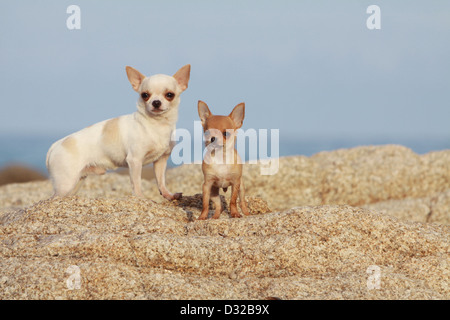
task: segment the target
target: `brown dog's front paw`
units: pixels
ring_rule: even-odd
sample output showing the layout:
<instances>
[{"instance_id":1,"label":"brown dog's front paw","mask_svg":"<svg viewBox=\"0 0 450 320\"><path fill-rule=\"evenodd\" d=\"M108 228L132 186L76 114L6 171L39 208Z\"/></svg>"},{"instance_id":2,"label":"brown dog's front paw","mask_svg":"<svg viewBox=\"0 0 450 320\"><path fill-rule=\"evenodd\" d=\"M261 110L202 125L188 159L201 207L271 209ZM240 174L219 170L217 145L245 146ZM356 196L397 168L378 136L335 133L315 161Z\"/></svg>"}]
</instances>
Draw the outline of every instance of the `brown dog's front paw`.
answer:
<instances>
[{"instance_id":1,"label":"brown dog's front paw","mask_svg":"<svg viewBox=\"0 0 450 320\"><path fill-rule=\"evenodd\" d=\"M208 216L209 211L202 211L202 212L198 218L196 219L199 220L206 220Z\"/></svg>"},{"instance_id":2,"label":"brown dog's front paw","mask_svg":"<svg viewBox=\"0 0 450 320\"><path fill-rule=\"evenodd\" d=\"M234 218L241 218L241 216L237 211L235 212L231 212L231 217Z\"/></svg>"}]
</instances>

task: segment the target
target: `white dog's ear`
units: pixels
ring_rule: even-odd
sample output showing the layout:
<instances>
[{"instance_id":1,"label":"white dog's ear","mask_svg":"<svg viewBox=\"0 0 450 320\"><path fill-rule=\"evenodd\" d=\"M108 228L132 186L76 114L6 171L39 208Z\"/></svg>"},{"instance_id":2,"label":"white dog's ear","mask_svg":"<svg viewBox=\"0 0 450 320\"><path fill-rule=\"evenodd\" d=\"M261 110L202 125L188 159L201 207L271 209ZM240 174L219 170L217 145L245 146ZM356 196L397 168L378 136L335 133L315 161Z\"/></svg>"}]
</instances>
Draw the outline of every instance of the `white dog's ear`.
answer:
<instances>
[{"instance_id":1,"label":"white dog's ear","mask_svg":"<svg viewBox=\"0 0 450 320\"><path fill-rule=\"evenodd\" d=\"M206 103L202 101L199 100L198 103L198 113L202 123L202 126L205 127L206 120L212 115Z\"/></svg>"},{"instance_id":2,"label":"white dog's ear","mask_svg":"<svg viewBox=\"0 0 450 320\"><path fill-rule=\"evenodd\" d=\"M132 86L135 91L139 92L139 89L140 85L145 78L146 77L137 70L129 66L126 66L126 70L128 78Z\"/></svg>"},{"instance_id":3,"label":"white dog's ear","mask_svg":"<svg viewBox=\"0 0 450 320\"><path fill-rule=\"evenodd\" d=\"M235 123L236 129L238 129L242 126L244 117L245 117L245 103L241 103L237 105L236 105L233 110L230 114L229 116L233 121Z\"/></svg>"},{"instance_id":4,"label":"white dog's ear","mask_svg":"<svg viewBox=\"0 0 450 320\"><path fill-rule=\"evenodd\" d=\"M189 80L190 78L190 69L191 67L189 63L178 70L173 76L175 78L179 85L182 91L184 91L187 89Z\"/></svg>"}]
</instances>

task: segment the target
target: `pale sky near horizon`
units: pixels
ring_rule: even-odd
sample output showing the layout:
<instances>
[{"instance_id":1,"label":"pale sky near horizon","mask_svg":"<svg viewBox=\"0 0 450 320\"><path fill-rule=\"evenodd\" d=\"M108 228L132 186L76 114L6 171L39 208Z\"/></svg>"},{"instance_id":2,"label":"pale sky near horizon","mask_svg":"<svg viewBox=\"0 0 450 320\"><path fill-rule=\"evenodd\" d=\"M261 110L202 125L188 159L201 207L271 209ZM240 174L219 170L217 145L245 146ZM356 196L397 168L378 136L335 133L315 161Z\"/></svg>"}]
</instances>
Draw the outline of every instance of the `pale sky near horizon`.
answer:
<instances>
[{"instance_id":1,"label":"pale sky near horizon","mask_svg":"<svg viewBox=\"0 0 450 320\"><path fill-rule=\"evenodd\" d=\"M57 1L1 0L0 5L0 134L43 134L66 135L96 122L136 111L137 96L126 78L125 65L131 65L147 75L158 73L172 74L188 62L192 65L190 87L182 94L178 127L193 130L193 121L198 121L197 100L204 100L215 114L227 114L240 102L246 102L246 115L243 128L280 129L280 136L303 137L335 136L450 137L450 2L439 1L267 1ZM67 6L77 4L81 10L81 30L69 30L66 26ZM367 6L377 4L381 10L381 30L369 30L366 26Z\"/></svg>"}]
</instances>

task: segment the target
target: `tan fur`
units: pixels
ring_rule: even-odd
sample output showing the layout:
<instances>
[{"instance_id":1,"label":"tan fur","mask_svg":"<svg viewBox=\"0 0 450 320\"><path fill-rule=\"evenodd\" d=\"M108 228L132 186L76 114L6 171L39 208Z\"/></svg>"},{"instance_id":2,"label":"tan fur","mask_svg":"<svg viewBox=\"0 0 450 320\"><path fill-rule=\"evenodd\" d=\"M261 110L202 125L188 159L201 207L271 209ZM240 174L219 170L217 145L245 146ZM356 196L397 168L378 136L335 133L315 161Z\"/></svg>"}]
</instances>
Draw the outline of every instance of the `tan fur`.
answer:
<instances>
[{"instance_id":1,"label":"tan fur","mask_svg":"<svg viewBox=\"0 0 450 320\"><path fill-rule=\"evenodd\" d=\"M105 124L102 131L102 143L106 145L111 144L109 145L120 143L119 119L117 118L113 118L115 119L108 120Z\"/></svg>"},{"instance_id":2,"label":"tan fur","mask_svg":"<svg viewBox=\"0 0 450 320\"><path fill-rule=\"evenodd\" d=\"M93 166L88 166L84 168L83 173L86 175L92 174L95 175L102 175L106 173L106 170L102 168Z\"/></svg>"},{"instance_id":3,"label":"tan fur","mask_svg":"<svg viewBox=\"0 0 450 320\"><path fill-rule=\"evenodd\" d=\"M71 154L74 156L77 155L78 152L77 147L77 143L75 138L71 137L68 137L63 140L61 145Z\"/></svg>"},{"instance_id":4,"label":"tan fur","mask_svg":"<svg viewBox=\"0 0 450 320\"><path fill-rule=\"evenodd\" d=\"M222 211L219 191L221 187L225 192L230 185L232 188L232 193L230 203L230 212L232 217L241 217L237 210L237 199L239 195L241 211L246 215L250 215L245 202L245 191L242 179L242 171L243 167L242 162L234 146L235 144L236 130L242 126L245 107L243 103L236 106L229 116L212 115L207 105L203 101L199 101L198 106L198 111L207 139L206 144L210 152L207 152L202 163L202 170L204 175L203 192L203 209L198 219L203 220L207 218L209 211L209 201L212 200L215 206L215 211L213 218L218 219Z\"/></svg>"}]
</instances>

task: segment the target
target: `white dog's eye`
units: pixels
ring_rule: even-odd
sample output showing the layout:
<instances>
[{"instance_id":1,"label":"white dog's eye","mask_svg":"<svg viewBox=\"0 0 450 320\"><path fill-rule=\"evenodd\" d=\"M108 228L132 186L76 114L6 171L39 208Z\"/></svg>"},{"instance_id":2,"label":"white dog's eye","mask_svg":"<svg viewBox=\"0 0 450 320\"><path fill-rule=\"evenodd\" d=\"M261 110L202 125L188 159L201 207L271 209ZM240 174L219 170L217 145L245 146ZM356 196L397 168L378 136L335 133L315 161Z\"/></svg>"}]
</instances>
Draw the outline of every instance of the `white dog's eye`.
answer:
<instances>
[{"instance_id":1,"label":"white dog's eye","mask_svg":"<svg viewBox=\"0 0 450 320\"><path fill-rule=\"evenodd\" d=\"M229 138L230 136L230 132L226 131L224 133L223 131L223 135L225 138Z\"/></svg>"},{"instance_id":2,"label":"white dog's eye","mask_svg":"<svg viewBox=\"0 0 450 320\"><path fill-rule=\"evenodd\" d=\"M171 92L167 92L169 93L165 93L167 94L165 95L166 99L170 101L173 100L174 96L175 98L175 94Z\"/></svg>"},{"instance_id":3,"label":"white dog's eye","mask_svg":"<svg viewBox=\"0 0 450 320\"><path fill-rule=\"evenodd\" d=\"M142 94L141 92L141 96L144 101L146 101L150 98L150 94L146 92L143 92Z\"/></svg>"}]
</instances>

